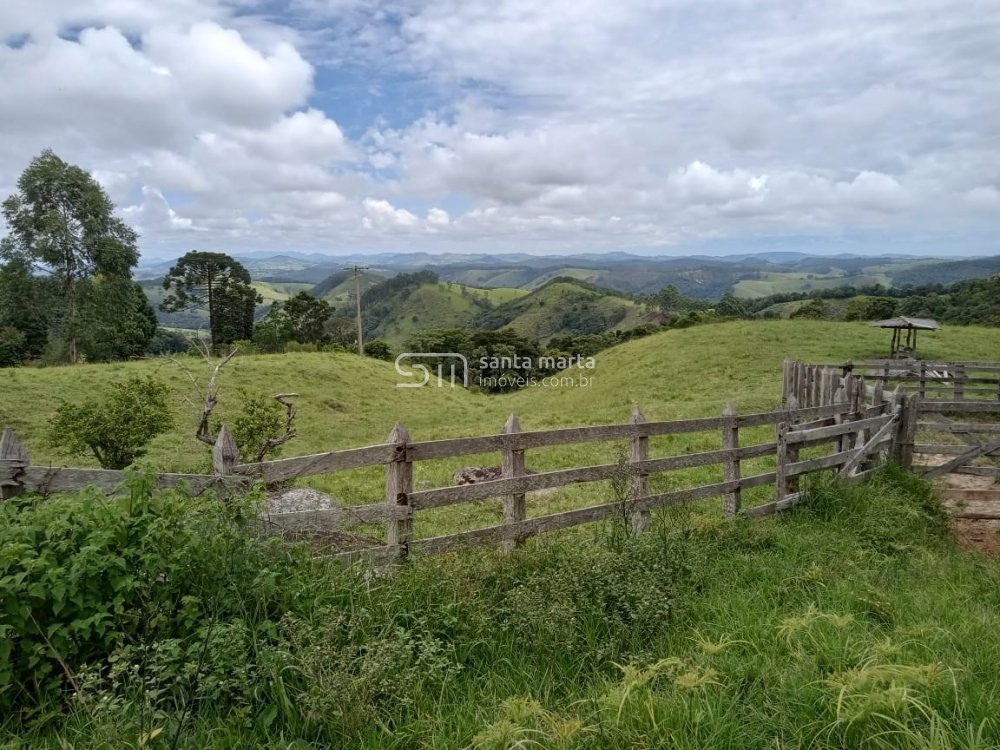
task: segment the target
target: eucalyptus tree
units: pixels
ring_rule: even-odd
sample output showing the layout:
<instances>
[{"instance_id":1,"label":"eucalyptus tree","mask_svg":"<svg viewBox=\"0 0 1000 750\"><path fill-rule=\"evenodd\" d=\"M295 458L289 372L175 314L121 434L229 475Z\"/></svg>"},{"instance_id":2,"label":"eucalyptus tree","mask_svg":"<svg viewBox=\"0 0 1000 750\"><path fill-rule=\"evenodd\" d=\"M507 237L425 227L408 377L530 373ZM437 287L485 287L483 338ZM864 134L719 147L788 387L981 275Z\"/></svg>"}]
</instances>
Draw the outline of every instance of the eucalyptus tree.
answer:
<instances>
[{"instance_id":1,"label":"eucalyptus tree","mask_svg":"<svg viewBox=\"0 0 1000 750\"><path fill-rule=\"evenodd\" d=\"M34 158L18 180L17 192L3 201L2 214L10 233L0 243L0 259L6 264L24 264L34 273L50 274L55 279L64 305L62 330L68 361L77 362L80 318L81 287L93 277L102 277L112 280L129 279L138 260L137 233L113 213L115 206L98 182L82 168L65 162L49 149Z\"/></svg>"}]
</instances>

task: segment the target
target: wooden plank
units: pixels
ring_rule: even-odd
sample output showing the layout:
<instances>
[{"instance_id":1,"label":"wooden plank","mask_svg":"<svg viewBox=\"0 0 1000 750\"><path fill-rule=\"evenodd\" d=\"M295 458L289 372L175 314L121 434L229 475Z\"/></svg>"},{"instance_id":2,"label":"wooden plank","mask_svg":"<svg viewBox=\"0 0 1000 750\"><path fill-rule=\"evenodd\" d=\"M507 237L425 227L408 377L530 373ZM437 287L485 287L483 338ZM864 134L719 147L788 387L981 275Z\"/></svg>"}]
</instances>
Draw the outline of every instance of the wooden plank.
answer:
<instances>
[{"instance_id":1,"label":"wooden plank","mask_svg":"<svg viewBox=\"0 0 1000 750\"><path fill-rule=\"evenodd\" d=\"M493 544L516 538L523 539L536 535L604 519L619 509L618 503L608 503L534 518L512 524L495 526L413 541L410 546L414 552L430 555L443 554L471 547Z\"/></svg>"},{"instance_id":2,"label":"wooden plank","mask_svg":"<svg viewBox=\"0 0 1000 750\"><path fill-rule=\"evenodd\" d=\"M1000 424L996 423L966 423L922 421L918 423L918 427L927 431L934 432L963 433L973 433L1000 434Z\"/></svg>"},{"instance_id":3,"label":"wooden plank","mask_svg":"<svg viewBox=\"0 0 1000 750\"><path fill-rule=\"evenodd\" d=\"M961 509L951 510L951 515L955 518L961 519L980 520L1000 520L1000 510L984 512L985 511L976 511Z\"/></svg>"},{"instance_id":4,"label":"wooden plank","mask_svg":"<svg viewBox=\"0 0 1000 750\"><path fill-rule=\"evenodd\" d=\"M982 455L986 455L1000 449L1000 438L999 438L984 444L978 445L972 447L945 463L928 470L923 473L924 478L929 479L948 473L951 469L962 465Z\"/></svg>"},{"instance_id":5,"label":"wooden plank","mask_svg":"<svg viewBox=\"0 0 1000 750\"><path fill-rule=\"evenodd\" d=\"M794 420L819 419L846 413L848 409L847 404L830 404L822 406L789 410L783 410L743 415L738 416L737 423L739 427L749 427L769 425L775 425L782 421L790 418Z\"/></svg>"},{"instance_id":6,"label":"wooden plank","mask_svg":"<svg viewBox=\"0 0 1000 750\"><path fill-rule=\"evenodd\" d=\"M513 442L504 435L491 435L474 437L445 439L432 441L415 442L408 445L407 449L409 459L414 462L427 460L456 457L488 453L514 447Z\"/></svg>"},{"instance_id":7,"label":"wooden plank","mask_svg":"<svg viewBox=\"0 0 1000 750\"><path fill-rule=\"evenodd\" d=\"M986 401L965 400L961 401L945 401L925 400L920 403L920 412L945 413L1000 413L1000 400Z\"/></svg>"},{"instance_id":8,"label":"wooden plank","mask_svg":"<svg viewBox=\"0 0 1000 750\"><path fill-rule=\"evenodd\" d=\"M408 448L410 461L419 461L446 458L483 453L504 449L522 450L574 443L593 442L709 431L719 429L721 422L719 417L668 421L588 426L524 432L514 435L497 435L411 443Z\"/></svg>"},{"instance_id":9,"label":"wooden plank","mask_svg":"<svg viewBox=\"0 0 1000 750\"><path fill-rule=\"evenodd\" d=\"M777 442L770 442L768 443L756 444L748 446L744 446L737 449L736 453L738 458L742 460L776 454Z\"/></svg>"},{"instance_id":10,"label":"wooden plank","mask_svg":"<svg viewBox=\"0 0 1000 750\"><path fill-rule=\"evenodd\" d=\"M944 496L947 500L964 502L973 501L1000 502L1000 489L965 489L949 488L944 491Z\"/></svg>"},{"instance_id":11,"label":"wooden plank","mask_svg":"<svg viewBox=\"0 0 1000 750\"><path fill-rule=\"evenodd\" d=\"M967 451L971 447L967 444L954 445L952 444L914 444L914 453L925 454L958 455ZM997 452L995 450L984 455Z\"/></svg>"},{"instance_id":12,"label":"wooden plank","mask_svg":"<svg viewBox=\"0 0 1000 750\"><path fill-rule=\"evenodd\" d=\"M948 375L938 376L929 373L923 376L919 374L903 374L886 376L880 375L873 376L880 380L898 381L905 382L926 382L927 387L932 387L938 384L944 384L953 385L957 380L965 384L987 384L995 386L998 380L998 377L975 377Z\"/></svg>"},{"instance_id":13,"label":"wooden plank","mask_svg":"<svg viewBox=\"0 0 1000 750\"><path fill-rule=\"evenodd\" d=\"M95 487L109 494L119 490L128 477L125 471L98 469L33 466L26 468L21 476L24 491L51 494L63 492L75 492L88 487ZM212 489L224 494L248 490L251 483L247 477L219 477L212 475L163 473L154 476L158 488L174 488L183 487L196 496ZM0 462L0 477L10 473L10 467L4 467L5 462Z\"/></svg>"},{"instance_id":14,"label":"wooden plank","mask_svg":"<svg viewBox=\"0 0 1000 750\"><path fill-rule=\"evenodd\" d=\"M928 370L952 370L958 365L962 365L969 371L1000 372L1000 362L954 360L950 361L933 361L923 360ZM882 360L876 359L869 359L856 366L867 369L883 368L887 366L898 368L906 365L904 361L889 359Z\"/></svg>"},{"instance_id":15,"label":"wooden plank","mask_svg":"<svg viewBox=\"0 0 1000 750\"><path fill-rule=\"evenodd\" d=\"M996 467L964 466L953 469L950 473L978 476L996 477L1000 478L1000 468Z\"/></svg>"},{"instance_id":16,"label":"wooden plank","mask_svg":"<svg viewBox=\"0 0 1000 750\"><path fill-rule=\"evenodd\" d=\"M785 472L786 477L793 477L842 465L849 460L852 454L851 450L846 450L825 456L787 464Z\"/></svg>"},{"instance_id":17,"label":"wooden plank","mask_svg":"<svg viewBox=\"0 0 1000 750\"><path fill-rule=\"evenodd\" d=\"M338 471L387 464L395 455L394 445L380 444L365 447L249 464L241 464L234 467L233 474L258 477L269 483L276 483L297 478Z\"/></svg>"},{"instance_id":18,"label":"wooden plank","mask_svg":"<svg viewBox=\"0 0 1000 750\"><path fill-rule=\"evenodd\" d=\"M858 432L867 428L881 428L887 420L892 420L891 415L882 415L853 421L846 422L836 425L805 430L792 429L788 432L787 439L790 444L794 444L826 440L846 434Z\"/></svg>"},{"instance_id":19,"label":"wooden plank","mask_svg":"<svg viewBox=\"0 0 1000 750\"><path fill-rule=\"evenodd\" d=\"M804 493L798 492L784 497L781 499L745 510L742 514L748 518L760 518L775 514L779 512L790 508L799 503L804 497Z\"/></svg>"},{"instance_id":20,"label":"wooden plank","mask_svg":"<svg viewBox=\"0 0 1000 750\"><path fill-rule=\"evenodd\" d=\"M398 560L403 553L400 547L394 546L380 546L344 552L337 554L337 558L346 565L351 565L363 563L378 567L390 565Z\"/></svg>"},{"instance_id":21,"label":"wooden plank","mask_svg":"<svg viewBox=\"0 0 1000 750\"><path fill-rule=\"evenodd\" d=\"M508 479L501 479L472 484L418 491L410 494L410 503L417 509L433 508L497 497L507 494L529 492L560 487L578 483L607 480L613 477L619 469L618 463L557 470ZM715 450L646 460L632 464L633 468L650 474L721 463L733 454L727 450ZM760 444L741 449L734 454L741 459L767 455L773 452L771 444Z\"/></svg>"},{"instance_id":22,"label":"wooden plank","mask_svg":"<svg viewBox=\"0 0 1000 750\"><path fill-rule=\"evenodd\" d=\"M896 428L897 422L896 416L892 416L861 448L856 449L850 459L842 465L839 472L842 477L852 474L870 454L892 439L892 431Z\"/></svg>"}]
</instances>

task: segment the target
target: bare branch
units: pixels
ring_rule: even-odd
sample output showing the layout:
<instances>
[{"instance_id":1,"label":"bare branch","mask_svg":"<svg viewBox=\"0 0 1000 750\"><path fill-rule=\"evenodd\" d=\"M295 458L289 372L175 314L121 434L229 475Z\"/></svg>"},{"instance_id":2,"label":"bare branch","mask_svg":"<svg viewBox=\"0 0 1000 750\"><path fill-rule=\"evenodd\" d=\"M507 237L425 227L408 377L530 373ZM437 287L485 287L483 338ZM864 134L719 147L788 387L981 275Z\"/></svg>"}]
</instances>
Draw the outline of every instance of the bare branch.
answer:
<instances>
[{"instance_id":1,"label":"bare branch","mask_svg":"<svg viewBox=\"0 0 1000 750\"><path fill-rule=\"evenodd\" d=\"M213 412L218 403L217 379L223 367L239 353L238 347L233 347L229 353L213 367L211 376L203 390L199 384L197 377L180 361L173 359L191 381L197 395L201 403L201 411L195 433L196 439L208 445L214 445L217 437L212 435L210 429L210 419ZM212 366L211 348L201 340L195 340L194 345L202 356L208 366ZM189 398L185 397L194 406L194 402Z\"/></svg>"}]
</instances>

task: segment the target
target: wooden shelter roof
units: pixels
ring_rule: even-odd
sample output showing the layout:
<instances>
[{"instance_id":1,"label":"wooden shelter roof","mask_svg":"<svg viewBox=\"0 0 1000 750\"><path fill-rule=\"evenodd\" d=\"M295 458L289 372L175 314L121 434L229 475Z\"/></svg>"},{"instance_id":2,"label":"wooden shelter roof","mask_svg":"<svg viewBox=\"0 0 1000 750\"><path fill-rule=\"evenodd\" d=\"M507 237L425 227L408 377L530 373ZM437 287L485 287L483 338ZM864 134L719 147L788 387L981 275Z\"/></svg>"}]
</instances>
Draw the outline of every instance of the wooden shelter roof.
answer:
<instances>
[{"instance_id":1,"label":"wooden shelter roof","mask_svg":"<svg viewBox=\"0 0 1000 750\"><path fill-rule=\"evenodd\" d=\"M933 319L927 319L913 318L900 316L893 318L877 321L873 321L868 324L872 327L906 329L933 330L940 329L941 326Z\"/></svg>"}]
</instances>

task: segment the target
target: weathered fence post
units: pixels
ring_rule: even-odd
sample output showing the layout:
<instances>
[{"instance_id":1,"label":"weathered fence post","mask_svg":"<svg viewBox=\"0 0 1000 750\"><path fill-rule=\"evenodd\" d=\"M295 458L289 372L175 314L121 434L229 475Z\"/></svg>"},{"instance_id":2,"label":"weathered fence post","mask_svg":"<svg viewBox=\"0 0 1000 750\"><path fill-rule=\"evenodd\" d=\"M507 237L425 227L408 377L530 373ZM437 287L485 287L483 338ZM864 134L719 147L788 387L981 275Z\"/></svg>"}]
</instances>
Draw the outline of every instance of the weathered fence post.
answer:
<instances>
[{"instance_id":1,"label":"weathered fence post","mask_svg":"<svg viewBox=\"0 0 1000 750\"><path fill-rule=\"evenodd\" d=\"M230 494L223 478L232 475L235 467L239 461L239 450L228 426L223 424L212 449L213 465L213 473L221 480L217 482L217 487L220 497L225 498Z\"/></svg>"},{"instance_id":2,"label":"weathered fence post","mask_svg":"<svg viewBox=\"0 0 1000 750\"><path fill-rule=\"evenodd\" d=\"M788 403L788 396L790 395L791 387L790 389L791 377L792 361L790 357L785 357L785 361L781 363L781 403Z\"/></svg>"},{"instance_id":3,"label":"weathered fence post","mask_svg":"<svg viewBox=\"0 0 1000 750\"><path fill-rule=\"evenodd\" d=\"M631 520L633 532L640 533L649 529L651 515L649 510L639 508L639 501L650 494L649 474L644 469L633 466L633 472L631 488L631 503L632 507ZM649 436L636 434L631 438L630 462L634 465L649 459ZM639 425L645 423L647 419L636 405L633 409L629 422L630 425Z\"/></svg>"},{"instance_id":4,"label":"weathered fence post","mask_svg":"<svg viewBox=\"0 0 1000 750\"><path fill-rule=\"evenodd\" d=\"M788 421L781 421L776 426L776 501L780 502L785 498L789 491L789 484L791 480L786 474L788 464L790 463L788 446L787 441L787 434L789 427Z\"/></svg>"},{"instance_id":5,"label":"weathered fence post","mask_svg":"<svg viewBox=\"0 0 1000 750\"><path fill-rule=\"evenodd\" d=\"M853 376L847 374L841 381L839 386L835 392L833 398L833 403L841 407L843 411L839 410L833 415L834 423L838 425L843 423L848 417L849 409L849 399L848 394ZM842 452L845 448L846 437L842 434L837 440L837 452Z\"/></svg>"},{"instance_id":6,"label":"weathered fence post","mask_svg":"<svg viewBox=\"0 0 1000 750\"><path fill-rule=\"evenodd\" d=\"M900 465L910 471L913 465L914 445L917 428L920 399L911 396L906 398L905 408L901 410L901 423L905 424L900 454Z\"/></svg>"},{"instance_id":7,"label":"weathered fence post","mask_svg":"<svg viewBox=\"0 0 1000 750\"><path fill-rule=\"evenodd\" d=\"M953 380L954 390L954 400L964 400L965 365L956 364L954 368Z\"/></svg>"},{"instance_id":8,"label":"weathered fence post","mask_svg":"<svg viewBox=\"0 0 1000 750\"><path fill-rule=\"evenodd\" d=\"M233 470L239 460L238 448L228 426L223 424L212 449L213 463L213 472L218 476L227 476L233 474Z\"/></svg>"},{"instance_id":9,"label":"weathered fence post","mask_svg":"<svg viewBox=\"0 0 1000 750\"><path fill-rule=\"evenodd\" d=\"M514 449L510 443L504 442L501 454L501 475L503 479L511 479L525 475L525 453L523 449ZM503 523L507 524L520 522L526 520L526 497L524 493L507 495L503 497ZM512 413L505 424L502 433L506 435L516 435L522 431L516 415ZM521 543L522 539L517 538L505 540L503 548L508 552Z\"/></svg>"},{"instance_id":10,"label":"weathered fence post","mask_svg":"<svg viewBox=\"0 0 1000 750\"><path fill-rule=\"evenodd\" d=\"M722 449L729 452L723 462L724 482L738 482L741 477L740 461L738 456L739 444L737 411L731 402L727 402L723 411L722 426ZM724 501L724 515L728 518L736 517L741 508L741 490L738 486L731 491L726 493Z\"/></svg>"},{"instance_id":11,"label":"weathered fence post","mask_svg":"<svg viewBox=\"0 0 1000 750\"><path fill-rule=\"evenodd\" d=\"M10 428L5 428L0 439L0 501L10 499L20 494L23 488L19 478L30 465L30 460L26 450Z\"/></svg>"},{"instance_id":12,"label":"weathered fence post","mask_svg":"<svg viewBox=\"0 0 1000 750\"><path fill-rule=\"evenodd\" d=\"M919 376L919 396L921 400L926 398L926 373L927 367L926 362L922 360L920 363Z\"/></svg>"},{"instance_id":13,"label":"weathered fence post","mask_svg":"<svg viewBox=\"0 0 1000 750\"><path fill-rule=\"evenodd\" d=\"M398 421L385 442L394 446L394 456L386 466L386 504L395 507L405 507L409 505L409 496L413 489L413 465L408 456L407 446L411 438L407 429ZM387 522L387 533L386 544L390 547L398 547L398 557L403 560L409 552L408 547L412 532L412 518L390 518Z\"/></svg>"}]
</instances>

